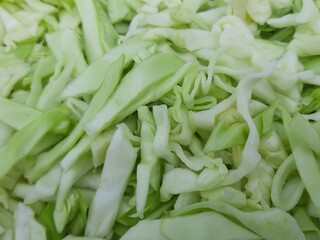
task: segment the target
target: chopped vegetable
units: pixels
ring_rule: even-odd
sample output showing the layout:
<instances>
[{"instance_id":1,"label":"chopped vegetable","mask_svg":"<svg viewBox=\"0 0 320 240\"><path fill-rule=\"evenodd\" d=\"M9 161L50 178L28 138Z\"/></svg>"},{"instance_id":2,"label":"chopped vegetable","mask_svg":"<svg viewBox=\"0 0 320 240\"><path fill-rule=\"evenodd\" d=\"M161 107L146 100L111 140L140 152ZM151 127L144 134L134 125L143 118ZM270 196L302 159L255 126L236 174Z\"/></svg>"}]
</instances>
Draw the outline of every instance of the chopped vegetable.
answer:
<instances>
[{"instance_id":1,"label":"chopped vegetable","mask_svg":"<svg viewBox=\"0 0 320 240\"><path fill-rule=\"evenodd\" d=\"M95 240L104 239L121 240L210 239L320 239L320 165L320 61L320 0L55 0L1 0L0 5L0 239Z\"/></svg>"}]
</instances>

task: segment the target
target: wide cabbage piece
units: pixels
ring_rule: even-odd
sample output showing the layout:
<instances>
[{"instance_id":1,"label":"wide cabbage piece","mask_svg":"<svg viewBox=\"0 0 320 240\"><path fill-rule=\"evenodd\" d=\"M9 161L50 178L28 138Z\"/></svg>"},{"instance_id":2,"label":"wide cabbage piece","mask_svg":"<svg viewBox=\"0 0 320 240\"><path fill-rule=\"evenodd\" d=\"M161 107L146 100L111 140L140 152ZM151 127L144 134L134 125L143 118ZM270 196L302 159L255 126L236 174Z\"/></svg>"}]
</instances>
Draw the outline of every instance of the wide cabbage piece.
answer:
<instances>
[{"instance_id":1,"label":"wide cabbage piece","mask_svg":"<svg viewBox=\"0 0 320 240\"><path fill-rule=\"evenodd\" d=\"M0 0L0 240L196 240L268 239L315 240L320 238L320 0Z\"/></svg>"}]
</instances>

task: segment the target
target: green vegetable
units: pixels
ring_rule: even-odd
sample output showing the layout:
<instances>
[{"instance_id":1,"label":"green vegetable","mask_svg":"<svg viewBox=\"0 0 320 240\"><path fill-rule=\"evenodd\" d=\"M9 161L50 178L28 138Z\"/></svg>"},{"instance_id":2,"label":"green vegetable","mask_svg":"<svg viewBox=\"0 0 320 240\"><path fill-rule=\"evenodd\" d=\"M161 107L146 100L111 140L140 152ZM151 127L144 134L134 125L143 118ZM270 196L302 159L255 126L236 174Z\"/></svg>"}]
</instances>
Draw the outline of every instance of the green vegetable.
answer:
<instances>
[{"instance_id":1,"label":"green vegetable","mask_svg":"<svg viewBox=\"0 0 320 240\"><path fill-rule=\"evenodd\" d=\"M320 192L319 146L320 142L320 73L319 69L320 49L320 2L316 0L116 0L1 0L0 5L0 239L28 239L69 240L122 239L127 240L148 239L320 239Z\"/></svg>"},{"instance_id":2,"label":"green vegetable","mask_svg":"<svg viewBox=\"0 0 320 240\"><path fill-rule=\"evenodd\" d=\"M221 214L214 212L207 212L205 213L200 213L181 217L165 218L161 220L144 220L128 231L126 235L121 239L150 239L150 238L159 240L172 239L193 239L195 238L204 240L214 236L220 239L261 239L259 236L235 223Z\"/></svg>"},{"instance_id":3,"label":"green vegetable","mask_svg":"<svg viewBox=\"0 0 320 240\"><path fill-rule=\"evenodd\" d=\"M137 155L136 151L123 131L125 125L121 125L115 133L107 151L106 159L106 163L103 168L99 186L90 207L85 233L88 236L96 236L103 237L110 234L121 200L122 195L123 195L129 178L133 170Z\"/></svg>"},{"instance_id":4,"label":"green vegetable","mask_svg":"<svg viewBox=\"0 0 320 240\"><path fill-rule=\"evenodd\" d=\"M217 201L211 202L205 202L193 204L188 206L183 209L176 210L173 214L175 217L179 214L186 213L189 211L195 210L203 208L210 208L216 211L229 215L238 220L249 229L258 234L265 239L281 239L284 237L289 237L292 239L303 239L304 237L302 231L298 228L297 223L292 216L287 213L281 209L272 208L263 210L244 212L226 203Z\"/></svg>"}]
</instances>

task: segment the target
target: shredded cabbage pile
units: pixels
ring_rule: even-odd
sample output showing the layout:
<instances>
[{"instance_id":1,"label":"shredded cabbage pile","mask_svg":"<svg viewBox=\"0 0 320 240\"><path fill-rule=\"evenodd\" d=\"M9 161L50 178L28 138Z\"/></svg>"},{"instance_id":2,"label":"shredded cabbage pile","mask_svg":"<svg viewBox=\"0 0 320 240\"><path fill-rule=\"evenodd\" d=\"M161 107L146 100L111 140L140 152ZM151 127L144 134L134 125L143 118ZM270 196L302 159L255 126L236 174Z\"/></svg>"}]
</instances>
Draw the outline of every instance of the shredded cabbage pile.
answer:
<instances>
[{"instance_id":1,"label":"shredded cabbage pile","mask_svg":"<svg viewBox=\"0 0 320 240\"><path fill-rule=\"evenodd\" d=\"M7 240L82 240L114 239L129 240L195 240L268 239L273 240L320 239L320 0L40 0L0 0L0 240Z\"/></svg>"}]
</instances>

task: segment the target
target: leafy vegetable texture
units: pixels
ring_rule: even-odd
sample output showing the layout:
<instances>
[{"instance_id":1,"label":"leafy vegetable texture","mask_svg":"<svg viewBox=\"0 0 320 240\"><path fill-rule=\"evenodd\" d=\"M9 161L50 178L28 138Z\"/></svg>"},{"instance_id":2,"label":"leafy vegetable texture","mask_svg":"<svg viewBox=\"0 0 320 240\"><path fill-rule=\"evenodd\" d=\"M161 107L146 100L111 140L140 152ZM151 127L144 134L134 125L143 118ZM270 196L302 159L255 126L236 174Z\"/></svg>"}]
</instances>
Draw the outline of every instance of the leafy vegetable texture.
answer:
<instances>
[{"instance_id":1,"label":"leafy vegetable texture","mask_svg":"<svg viewBox=\"0 0 320 240\"><path fill-rule=\"evenodd\" d=\"M320 0L17 0L0 0L0 240L119 240L181 240L288 239L307 240L320 239L320 44Z\"/></svg>"}]
</instances>

